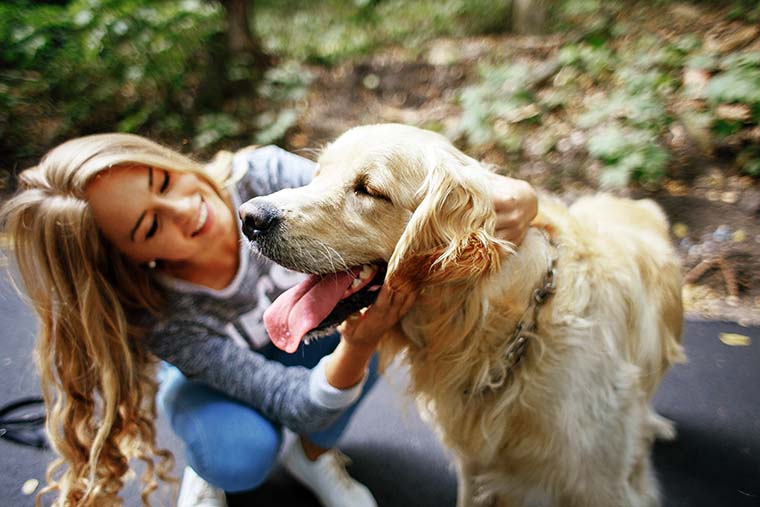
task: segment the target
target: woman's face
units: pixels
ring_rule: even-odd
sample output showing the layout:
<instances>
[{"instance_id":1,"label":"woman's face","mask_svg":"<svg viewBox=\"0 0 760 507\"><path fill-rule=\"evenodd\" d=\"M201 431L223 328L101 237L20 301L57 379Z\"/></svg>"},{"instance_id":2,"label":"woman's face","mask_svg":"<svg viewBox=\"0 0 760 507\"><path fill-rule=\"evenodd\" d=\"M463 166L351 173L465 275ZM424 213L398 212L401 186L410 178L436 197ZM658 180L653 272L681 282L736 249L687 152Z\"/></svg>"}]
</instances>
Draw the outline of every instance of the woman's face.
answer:
<instances>
[{"instance_id":1,"label":"woman's face","mask_svg":"<svg viewBox=\"0 0 760 507\"><path fill-rule=\"evenodd\" d=\"M173 171L139 165L116 167L101 173L86 186L86 197L91 206L98 227L113 245L132 260L142 263L157 259L172 262L179 262L199 260L213 252L212 246L219 243L231 229L237 227L231 211L206 180L197 174Z\"/></svg>"}]
</instances>

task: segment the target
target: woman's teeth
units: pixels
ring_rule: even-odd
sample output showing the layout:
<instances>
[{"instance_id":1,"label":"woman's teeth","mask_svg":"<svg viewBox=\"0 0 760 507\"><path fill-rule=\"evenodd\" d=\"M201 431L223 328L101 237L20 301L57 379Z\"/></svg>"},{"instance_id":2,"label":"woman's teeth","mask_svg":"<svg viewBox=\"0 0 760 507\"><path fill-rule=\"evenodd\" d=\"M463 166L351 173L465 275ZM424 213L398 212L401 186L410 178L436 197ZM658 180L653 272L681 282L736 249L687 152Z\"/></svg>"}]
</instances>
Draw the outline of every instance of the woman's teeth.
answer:
<instances>
[{"instance_id":1,"label":"woman's teeth","mask_svg":"<svg viewBox=\"0 0 760 507\"><path fill-rule=\"evenodd\" d=\"M205 224L208 217L208 211L206 203L202 201L201 210L198 219L197 223L196 228L192 234L197 234L201 230Z\"/></svg>"}]
</instances>

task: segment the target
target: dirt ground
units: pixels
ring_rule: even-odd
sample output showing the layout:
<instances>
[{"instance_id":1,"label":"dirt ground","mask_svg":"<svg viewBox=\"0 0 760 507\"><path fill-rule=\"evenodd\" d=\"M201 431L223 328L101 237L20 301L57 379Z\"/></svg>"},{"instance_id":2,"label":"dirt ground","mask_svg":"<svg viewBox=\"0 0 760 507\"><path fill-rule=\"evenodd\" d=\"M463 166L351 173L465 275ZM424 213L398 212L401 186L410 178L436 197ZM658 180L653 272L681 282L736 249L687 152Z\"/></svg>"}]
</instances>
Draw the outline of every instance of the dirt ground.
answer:
<instances>
[{"instance_id":1,"label":"dirt ground","mask_svg":"<svg viewBox=\"0 0 760 507\"><path fill-rule=\"evenodd\" d=\"M413 57L411 51L395 48L369 58L344 64L331 69L316 67L310 69L316 77L299 123L286 137L286 146L293 150L318 148L352 126L369 123L396 122L434 128L443 132L470 155L495 165L511 176L528 180L536 187L553 192L569 202L584 194L597 191L599 168L585 155L583 131L568 131L550 153L531 156L530 144L526 145L519 157L509 156L493 145L474 149L464 145L457 127L463 112L456 98L460 89L477 78L476 65L485 55L500 51L538 62L545 60L558 46L560 38L501 36L460 40L437 40ZM719 151L707 155L700 152L676 124L669 140L673 158L669 171L670 177L660 187L650 189L633 186L617 193L652 198L664 208L671 220L673 241L682 259L686 282L684 296L687 310L691 318L724 319L747 325L760 323L760 188L757 180L737 172Z\"/></svg>"}]
</instances>

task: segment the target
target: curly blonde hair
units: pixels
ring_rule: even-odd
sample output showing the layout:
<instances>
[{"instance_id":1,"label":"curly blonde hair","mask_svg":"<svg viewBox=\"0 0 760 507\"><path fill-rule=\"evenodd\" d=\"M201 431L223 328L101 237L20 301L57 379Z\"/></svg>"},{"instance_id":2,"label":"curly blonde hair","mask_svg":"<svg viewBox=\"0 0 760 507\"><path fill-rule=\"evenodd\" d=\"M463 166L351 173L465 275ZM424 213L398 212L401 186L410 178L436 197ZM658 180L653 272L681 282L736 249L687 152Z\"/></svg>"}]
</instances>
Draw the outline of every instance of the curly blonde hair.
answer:
<instances>
[{"instance_id":1,"label":"curly blonde hair","mask_svg":"<svg viewBox=\"0 0 760 507\"><path fill-rule=\"evenodd\" d=\"M37 497L37 507L47 492L58 492L54 507L122 505L119 494L133 458L147 464L142 479L142 505L150 505L149 495L157 489L159 480L176 483L170 474L174 462L171 452L157 448L155 427L157 383L155 379L156 359L138 344L145 331L127 319L133 310L159 312L163 297L145 267L135 264L110 245L98 230L85 196L85 187L99 172L123 165L138 164L203 175L220 193L230 174L230 153L221 156L207 166L141 137L128 134L99 134L70 140L49 152L38 165L19 174L19 192L2 207L0 219L10 242L22 286L39 319L36 355L47 412L46 427L50 442L59 456L48 466L47 485Z\"/></svg>"}]
</instances>

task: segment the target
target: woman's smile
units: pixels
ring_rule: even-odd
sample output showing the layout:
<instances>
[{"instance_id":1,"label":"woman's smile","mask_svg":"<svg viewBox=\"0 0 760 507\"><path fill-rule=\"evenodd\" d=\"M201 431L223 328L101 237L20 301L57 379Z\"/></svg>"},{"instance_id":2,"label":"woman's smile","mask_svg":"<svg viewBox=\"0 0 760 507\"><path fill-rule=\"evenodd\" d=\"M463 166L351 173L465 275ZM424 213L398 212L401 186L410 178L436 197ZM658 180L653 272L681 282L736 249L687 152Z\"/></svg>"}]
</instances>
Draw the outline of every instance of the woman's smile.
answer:
<instances>
[{"instance_id":1,"label":"woman's smile","mask_svg":"<svg viewBox=\"0 0 760 507\"><path fill-rule=\"evenodd\" d=\"M212 257L221 245L237 241L237 227L232 211L206 180L194 173L171 171L159 168L135 165L115 168L101 174L87 186L86 193L98 227L115 247L137 262L142 263L157 259L169 262L202 263Z\"/></svg>"}]
</instances>

